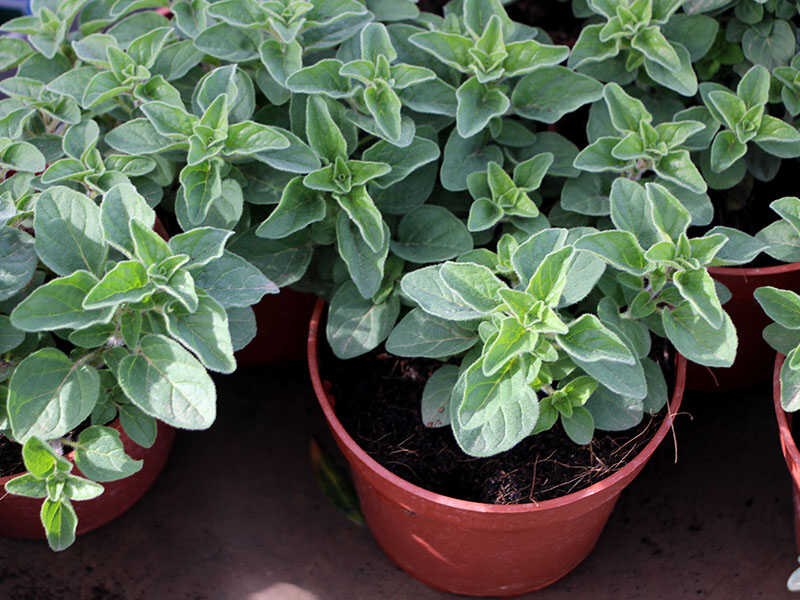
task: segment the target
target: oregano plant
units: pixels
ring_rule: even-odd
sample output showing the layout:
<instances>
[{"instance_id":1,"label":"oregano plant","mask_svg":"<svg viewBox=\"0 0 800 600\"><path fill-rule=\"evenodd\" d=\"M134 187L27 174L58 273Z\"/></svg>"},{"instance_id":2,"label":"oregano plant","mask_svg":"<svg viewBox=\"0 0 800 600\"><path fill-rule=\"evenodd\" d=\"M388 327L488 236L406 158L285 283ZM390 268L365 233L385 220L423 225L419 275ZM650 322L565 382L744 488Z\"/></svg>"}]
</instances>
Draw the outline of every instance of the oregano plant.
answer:
<instances>
[{"instance_id":1,"label":"oregano plant","mask_svg":"<svg viewBox=\"0 0 800 600\"><path fill-rule=\"evenodd\" d=\"M744 74L738 84L736 95L719 84L709 83L705 84L702 94L704 103L716 120L725 126L715 135L710 151L710 165L712 170L719 173L730 169L735 162L745 156L750 140L766 152L785 158L796 156L791 146L800 142L800 133L791 125L764 112L769 99L771 80L769 71L761 65L755 65Z\"/></svg>"},{"instance_id":2,"label":"oregano plant","mask_svg":"<svg viewBox=\"0 0 800 600\"><path fill-rule=\"evenodd\" d=\"M722 228L699 238L689 238L686 231L691 221L689 213L665 187L618 178L611 190L611 217L615 229L599 231L589 228L545 229L521 242L505 238L505 261L500 254L468 252L457 262L447 262L407 273L402 280L402 290L417 306L400 321L387 340L386 349L397 355L436 358L462 357L459 365L445 365L431 377L424 392L422 409L429 426L450 425L461 447L472 456L487 456L507 450L527 436L549 429L559 420L572 441L583 445L592 439L596 415L604 429L610 425L615 406L632 404L658 411L666 401L666 386L659 366L648 357L652 335L668 338L680 352L693 361L710 366L730 366L735 358L738 337L706 267L711 264L738 264L748 262L763 246L752 240L746 251L739 234Z\"/></svg>"},{"instance_id":3,"label":"oregano plant","mask_svg":"<svg viewBox=\"0 0 800 600\"><path fill-rule=\"evenodd\" d=\"M703 122L688 119L661 123L654 126L652 116L641 100L631 97L617 83L609 83L604 87L603 96L611 123L617 135L600 137L580 152L575 158L574 165L578 169L593 172L623 172L633 179L640 179L644 173L652 171L661 179L678 185L695 193L706 192L707 186L699 171L692 161L685 144L690 137L707 128Z\"/></svg>"},{"instance_id":4,"label":"oregano plant","mask_svg":"<svg viewBox=\"0 0 800 600\"><path fill-rule=\"evenodd\" d=\"M31 216L17 210L11 190L2 193L9 208L2 234L3 253L13 252L12 258L3 261L2 314L4 403L3 434L23 445L23 456L28 473L8 482L7 492L46 499L41 516L52 548L60 551L74 541L76 518L70 501L91 499L103 492L99 483L127 477L141 469L141 462L126 457L118 430L107 425L118 417L123 431L140 446L150 447L155 441L157 420L184 429L205 429L213 423L216 412L216 392L207 370L230 374L235 368L233 353L252 333L233 329L241 322L240 312L277 289L258 269L224 248L232 232L210 227L196 228L165 240L153 231L155 212L130 183L118 183L102 196L99 205L83 193L58 185L36 195L31 234L20 228ZM72 466L61 454L74 449L76 464L89 481L70 475ZM73 438L70 433L88 420L90 425Z\"/></svg>"},{"instance_id":5,"label":"oregano plant","mask_svg":"<svg viewBox=\"0 0 800 600\"><path fill-rule=\"evenodd\" d=\"M735 358L738 337L724 306L729 294L708 269L750 263L762 252L775 261L797 261L799 202L790 192L764 194L758 186L775 182L783 165L799 156L797 46L791 1L777 0L572 0L570 25L557 33L511 18L524 12L499 0L451 0L435 15L409 1L353 0L33 0L30 15L7 22L0 42L0 67L15 70L0 88L0 280L0 434L20 444L26 471L8 483L7 492L43 499L42 520L54 549L72 544L76 527L73 503L97 497L104 483L134 474L142 465L124 455L119 430L142 447L153 444L157 421L188 429L208 428L215 417L216 395L208 372L229 373L236 367L233 353L256 335L253 305L287 285L328 300L326 338L337 359L351 359L376 351L441 361L420 398L423 421L430 426L449 426L465 453L484 457L508 450L530 435L560 427L575 444L589 444L597 430L626 430L665 407L669 383L662 370L664 345L705 366L729 366ZM766 212L770 206L782 219L774 223L727 219L735 210ZM159 221L169 231L164 238L153 231ZM82 479L65 457L71 449Z\"/></svg>"}]
</instances>

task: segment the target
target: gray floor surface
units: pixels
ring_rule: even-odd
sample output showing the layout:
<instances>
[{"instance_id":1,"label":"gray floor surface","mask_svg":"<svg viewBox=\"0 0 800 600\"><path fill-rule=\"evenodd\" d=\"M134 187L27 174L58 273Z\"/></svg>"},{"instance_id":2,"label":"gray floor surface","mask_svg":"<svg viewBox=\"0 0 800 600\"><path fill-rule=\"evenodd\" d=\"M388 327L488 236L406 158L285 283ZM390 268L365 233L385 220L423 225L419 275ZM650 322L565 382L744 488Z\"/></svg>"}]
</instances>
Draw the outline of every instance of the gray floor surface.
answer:
<instances>
[{"instance_id":1,"label":"gray floor surface","mask_svg":"<svg viewBox=\"0 0 800 600\"><path fill-rule=\"evenodd\" d=\"M40 542L0 540L0 599L5 600L161 600L434 600L452 596L431 590L402 573L378 549L366 529L351 524L322 495L309 467L308 444L311 433L327 435L305 372L299 367L252 370L219 380L220 419L212 431L180 434L166 470L148 495L121 519L83 538L65 553L53 554ZM594 553L570 575L546 590L525 597L538 600L676 600L680 599L773 600L796 597L785 591L785 579L796 564L788 476L780 453L767 382L750 390L728 395L687 394L677 425L678 464L674 462L675 447L669 438L621 499Z\"/></svg>"}]
</instances>

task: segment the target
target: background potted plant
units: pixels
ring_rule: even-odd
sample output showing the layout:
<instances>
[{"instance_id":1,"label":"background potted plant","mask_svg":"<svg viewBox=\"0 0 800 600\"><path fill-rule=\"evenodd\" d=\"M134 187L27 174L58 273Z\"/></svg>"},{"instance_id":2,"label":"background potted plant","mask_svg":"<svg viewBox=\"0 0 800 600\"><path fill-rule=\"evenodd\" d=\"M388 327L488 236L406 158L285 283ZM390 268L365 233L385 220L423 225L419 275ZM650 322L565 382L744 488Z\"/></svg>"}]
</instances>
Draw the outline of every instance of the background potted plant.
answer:
<instances>
[{"instance_id":1,"label":"background potted plant","mask_svg":"<svg viewBox=\"0 0 800 600\"><path fill-rule=\"evenodd\" d=\"M402 118L405 109L419 129L420 98L434 91L450 101L449 120L420 115L420 123L432 122L443 150L438 182L432 183L426 204L395 220L390 210L381 212L390 247L380 253L383 270L369 269L370 251L357 251L353 262L350 245L339 236L329 250L341 254L323 274L337 282L331 298L325 329L328 344L337 358L353 358L375 349L385 340L390 355L437 360L441 368L426 373L420 414L425 423L448 426L464 454L485 458L509 451L534 434L561 429L573 443L588 444L597 430L633 428L650 411L658 412L667 402L667 384L657 364L648 358L652 335L668 339L686 358L708 366L730 366L736 354L736 334L707 269L710 265L748 263L765 245L732 228L718 228L696 238L687 233L706 183L691 159L687 141L708 126L677 109L673 119L656 119L645 104L616 82L603 85L592 77L558 65L570 55L566 48L540 43L539 32L511 21L499 2L451 4L444 20L431 15L395 31L410 35L399 60L438 73L395 105ZM401 567L435 587L468 594L510 595L545 586L569 571L591 550L621 489L633 478L671 425L671 411L636 460L596 486L550 501L503 507L464 501L411 484L369 456L335 414L332 397L356 396L367 405L377 389L325 389L317 348L323 308L320 302L310 328L309 357L315 389L336 438L352 467L365 516L381 546ZM325 58L296 72L286 80L292 92L305 92L305 133L310 146L324 158L321 172L303 177L304 203L298 177L256 234L279 239L309 225L300 216L319 224L338 205L336 236L354 226L334 177L372 166L355 167L337 112L358 109L374 68L364 57L364 47L375 48L372 35L382 32L385 63L401 44L392 28L366 26L358 50L343 45L336 56L356 57L353 65ZM563 135L535 130L534 122L552 124L590 102L606 111L609 130L581 151ZM577 224L547 198L566 184L563 178L574 179L608 205L604 217ZM571 522L571 543L542 542L561 518ZM392 183L412 202L417 181L410 177ZM679 406L683 363L679 361L672 410ZM672 75L649 65L661 77L692 96ZM377 125L364 133L398 143ZM345 79L352 72L364 73L364 88ZM435 233L449 242L435 245L421 237ZM452 537L452 523L459 523L465 537ZM376 367L367 361L356 369L365 375ZM387 160L386 178L399 168ZM515 56L532 56L521 69ZM371 199L375 184L367 181L365 190Z\"/></svg>"},{"instance_id":2,"label":"background potted plant","mask_svg":"<svg viewBox=\"0 0 800 600\"><path fill-rule=\"evenodd\" d=\"M572 2L575 15L593 20L582 29L568 64L603 81L616 81L629 87L655 117L654 121L694 119L707 125L684 142L708 187L708 192L684 190L680 198L693 213L693 225L731 226L754 236L771 219L763 200L792 194L791 168L800 152L800 135L795 127L798 108L795 83L797 42L792 18L795 8L786 2L691 1L648 5L646 10L630 9L631 2ZM753 291L760 286L795 287L798 282L798 264L782 265L763 257L757 264L738 267L723 265L711 268L712 276L730 290L733 296L727 308L739 329L742 341L738 361L728 370L690 368L689 389L725 391L748 385L767 373L767 354L759 332L767 322L754 315ZM572 222L586 224L607 214L606 194L608 182L595 188L577 181L563 188L560 205L571 214ZM593 105L585 128L590 141L615 134L603 106ZM656 94L646 80L651 79L677 94ZM773 241L759 234L765 249ZM692 99L698 93L701 102Z\"/></svg>"},{"instance_id":3,"label":"background potted plant","mask_svg":"<svg viewBox=\"0 0 800 600\"><path fill-rule=\"evenodd\" d=\"M208 371L231 373L237 366L232 352L246 345L256 333L251 305L278 288L257 268L226 248L240 216L202 203L223 194L234 204L241 193L234 181L220 178L227 162L251 151L289 147L289 141L270 127L230 116L226 94L211 88L225 77L224 71L201 78L186 75L204 56L178 37L164 17L151 11L127 14L138 6L103 3L94 11L80 3L33 3L33 16L10 21L4 27L28 36L4 45L6 66L16 66L16 75L3 81L1 106L0 263L0 431L5 499L0 504L0 535L46 536L53 550L68 548L77 533L99 526L122 513L146 491L164 465L174 434L173 428L202 429L214 423L217 396ZM175 127L196 128L195 138L159 135L153 127L128 137L147 120L132 117L147 103L154 113L182 106L181 91L191 100L196 83L196 116L184 111ZM158 206L174 205L162 218L185 229L166 240L154 231ZM83 32L67 35L76 16ZM171 185L181 175L186 188Z\"/></svg>"},{"instance_id":4,"label":"background potted plant","mask_svg":"<svg viewBox=\"0 0 800 600\"><path fill-rule=\"evenodd\" d=\"M21 453L27 472L4 483L9 494L45 499L40 516L52 548L60 550L72 543L78 522L71 501L90 500L104 492L99 482L115 481L137 473L144 465L126 454L124 446L151 448L157 440L157 421L184 429L202 429L212 425L216 411L216 393L206 369L226 373L234 371L234 338L226 309L255 303L269 290L277 291L258 270L223 248L230 232L212 228L198 228L165 241L152 230L155 213L130 184L117 184L104 194L99 206L85 195L58 185L36 194L32 236L21 229L30 215L14 214L4 227L5 254L14 258L4 262L3 269L16 275L13 286L4 288L10 313L4 319L4 436L23 445ZM137 499L117 494L121 512ZM70 457L85 477L71 474L73 464L62 455L74 449ZM163 454L152 459L162 466L169 443L157 447ZM131 488L140 496L144 487L135 479ZM0 515L16 505L1 504ZM150 455L136 448L146 462Z\"/></svg>"}]
</instances>

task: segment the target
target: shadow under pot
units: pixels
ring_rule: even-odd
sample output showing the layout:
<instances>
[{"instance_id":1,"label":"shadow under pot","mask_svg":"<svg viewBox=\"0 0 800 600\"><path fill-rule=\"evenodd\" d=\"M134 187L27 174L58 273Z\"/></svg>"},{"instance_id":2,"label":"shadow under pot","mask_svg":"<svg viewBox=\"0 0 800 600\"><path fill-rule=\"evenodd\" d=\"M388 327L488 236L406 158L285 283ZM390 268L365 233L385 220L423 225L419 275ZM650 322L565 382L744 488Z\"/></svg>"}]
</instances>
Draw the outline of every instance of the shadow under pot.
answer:
<instances>
[{"instance_id":1,"label":"shadow under pot","mask_svg":"<svg viewBox=\"0 0 800 600\"><path fill-rule=\"evenodd\" d=\"M708 270L713 278L726 286L732 294L731 298L724 306L737 330L738 348L735 363L730 368L711 368L692 363L688 364L687 391L728 392L739 389L752 387L767 380L773 360L773 352L762 336L763 329L771 322L753 296L756 289L763 286L771 286L783 289L800 289L800 262L776 266L761 268L733 267L713 267Z\"/></svg>"},{"instance_id":2,"label":"shadow under pot","mask_svg":"<svg viewBox=\"0 0 800 600\"><path fill-rule=\"evenodd\" d=\"M114 420L110 426L119 430L125 453L133 459L143 461L142 469L132 476L117 481L102 483L105 489L103 494L93 500L74 502L73 506L78 518L77 535L84 534L100 527L116 519L136 504L151 487L163 469L171 450L176 432L172 427L159 422L157 438L152 447L144 448L132 441L124 432L118 420ZM45 533L40 518L41 500L7 494L3 489L6 483L20 474L0 478L0 537L35 539L45 539ZM74 453L70 452L66 457L74 464ZM72 473L82 475L77 466Z\"/></svg>"},{"instance_id":3,"label":"shadow under pot","mask_svg":"<svg viewBox=\"0 0 800 600\"><path fill-rule=\"evenodd\" d=\"M545 501L514 505L496 505L462 500L428 491L392 473L369 456L354 440L342 425L320 375L318 356L318 338L324 303L319 299L310 324L308 342L308 360L314 390L334 438L350 465L363 514L375 539L388 556L407 573L433 588L463 595L506 597L544 588L567 574L589 555L600 536L621 492L638 474L668 433L682 400L686 373L686 360L677 356L673 395L666 416L653 437L640 452L618 471L583 490Z\"/></svg>"}]
</instances>

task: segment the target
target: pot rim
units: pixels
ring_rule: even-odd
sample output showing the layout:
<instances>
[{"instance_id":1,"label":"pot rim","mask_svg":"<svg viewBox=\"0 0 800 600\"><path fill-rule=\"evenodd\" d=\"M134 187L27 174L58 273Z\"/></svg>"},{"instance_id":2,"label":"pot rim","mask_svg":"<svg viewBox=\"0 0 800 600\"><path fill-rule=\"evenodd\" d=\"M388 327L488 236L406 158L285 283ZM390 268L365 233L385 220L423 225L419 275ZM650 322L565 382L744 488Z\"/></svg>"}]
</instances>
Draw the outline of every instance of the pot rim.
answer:
<instances>
[{"instance_id":1,"label":"pot rim","mask_svg":"<svg viewBox=\"0 0 800 600\"><path fill-rule=\"evenodd\" d=\"M454 509L478 513L501 514L515 514L556 509L569 505L606 490L644 466L670 429L680 406L686 382L686 359L677 353L675 386L666 416L654 435L644 448L620 470L584 489L556 498L539 502L510 505L496 505L463 500L436 493L411 483L391 472L376 461L355 442L338 419L321 379L317 349L319 327L325 302L321 297L316 304L310 321L307 345L309 370L315 395L333 432L367 469L390 484L427 501Z\"/></svg>"},{"instance_id":2,"label":"pot rim","mask_svg":"<svg viewBox=\"0 0 800 600\"><path fill-rule=\"evenodd\" d=\"M796 271L800 271L800 262L785 264L767 267L747 267L739 266L717 267L709 267L708 272L713 275L721 275L733 277L744 277L742 278L761 276L773 276Z\"/></svg>"}]
</instances>

